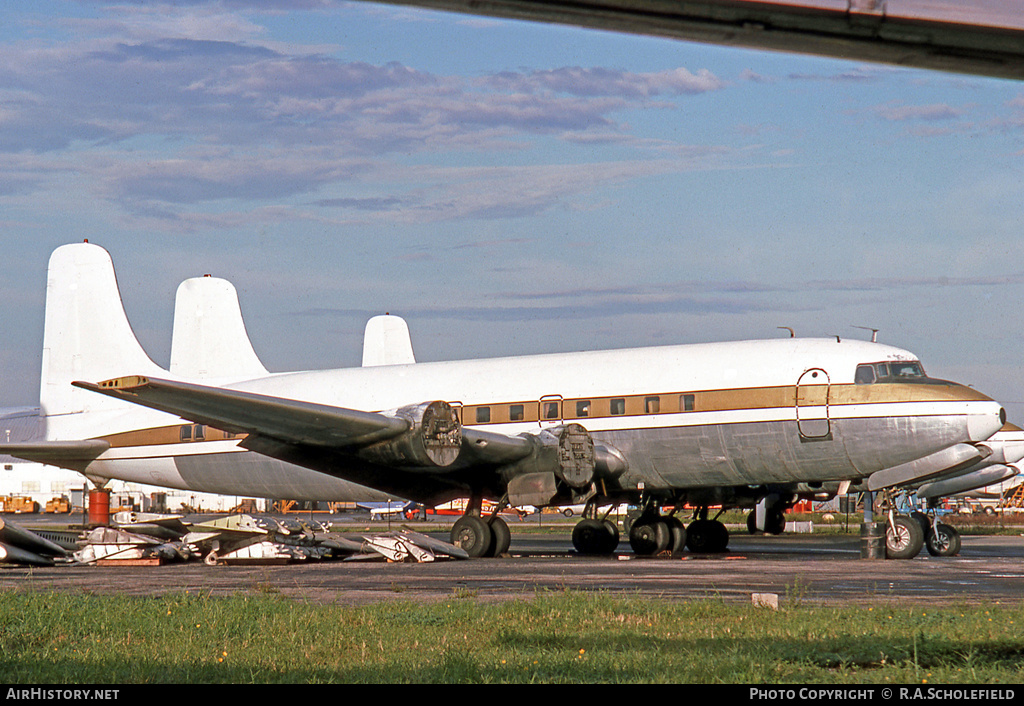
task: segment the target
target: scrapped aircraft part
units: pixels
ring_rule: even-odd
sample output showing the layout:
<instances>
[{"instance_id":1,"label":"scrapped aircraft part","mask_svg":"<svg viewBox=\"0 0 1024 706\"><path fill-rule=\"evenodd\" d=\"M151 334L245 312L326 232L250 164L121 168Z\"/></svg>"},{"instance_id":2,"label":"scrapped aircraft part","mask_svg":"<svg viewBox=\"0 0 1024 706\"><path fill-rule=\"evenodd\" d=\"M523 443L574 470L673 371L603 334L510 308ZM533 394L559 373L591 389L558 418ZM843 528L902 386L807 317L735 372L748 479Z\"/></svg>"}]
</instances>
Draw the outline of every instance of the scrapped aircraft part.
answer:
<instances>
[{"instance_id":1,"label":"scrapped aircraft part","mask_svg":"<svg viewBox=\"0 0 1024 706\"><path fill-rule=\"evenodd\" d=\"M887 558L901 560L914 558L919 554L924 544L924 533L920 524L916 519L902 515L891 517L886 526L885 542Z\"/></svg>"},{"instance_id":2,"label":"scrapped aircraft part","mask_svg":"<svg viewBox=\"0 0 1024 706\"><path fill-rule=\"evenodd\" d=\"M452 465L458 457L462 446L462 429L456 410L447 402L437 400L399 409L384 415L404 420L409 424L409 430L395 438L387 440L361 450L359 455L376 463L407 467L444 468Z\"/></svg>"},{"instance_id":3,"label":"scrapped aircraft part","mask_svg":"<svg viewBox=\"0 0 1024 706\"><path fill-rule=\"evenodd\" d=\"M227 551L222 551L216 555L216 564L241 565L259 564L263 565L284 564L304 561L318 557L317 553L311 552L308 548L284 544L269 540L263 540L249 543Z\"/></svg>"},{"instance_id":4,"label":"scrapped aircraft part","mask_svg":"<svg viewBox=\"0 0 1024 706\"><path fill-rule=\"evenodd\" d=\"M589 432L581 424L571 423L564 426L561 430L558 437L558 466L557 475L569 486L578 489L588 487L593 481L596 464L594 442Z\"/></svg>"},{"instance_id":5,"label":"scrapped aircraft part","mask_svg":"<svg viewBox=\"0 0 1024 706\"><path fill-rule=\"evenodd\" d=\"M0 563L33 565L36 566L54 566L54 561L51 557L46 557L18 546L0 542Z\"/></svg>"},{"instance_id":6,"label":"scrapped aircraft part","mask_svg":"<svg viewBox=\"0 0 1024 706\"><path fill-rule=\"evenodd\" d=\"M924 457L873 473L868 478L868 490L875 491L912 483L921 483L941 474L967 468L984 459L991 450L987 448L980 448L971 444L960 443Z\"/></svg>"},{"instance_id":7,"label":"scrapped aircraft part","mask_svg":"<svg viewBox=\"0 0 1024 706\"><path fill-rule=\"evenodd\" d=\"M459 547L404 528L399 532L390 532L364 536L358 554L347 557L345 561L386 560L392 562L423 563L446 559L469 559L470 555Z\"/></svg>"},{"instance_id":8,"label":"scrapped aircraft part","mask_svg":"<svg viewBox=\"0 0 1024 706\"><path fill-rule=\"evenodd\" d=\"M148 536L108 527L98 527L89 532L84 539L84 546L73 555L77 563L92 564L110 560L133 561L153 559L164 561L183 561L190 558L191 552L182 542L165 542Z\"/></svg>"},{"instance_id":9,"label":"scrapped aircraft part","mask_svg":"<svg viewBox=\"0 0 1024 706\"><path fill-rule=\"evenodd\" d=\"M63 547L29 530L0 517L0 541L9 548L23 550L33 555L51 559L57 557L66 557L68 553ZM11 563L22 563L15 562L11 559L6 560ZM17 554L16 551L9 554Z\"/></svg>"},{"instance_id":10,"label":"scrapped aircraft part","mask_svg":"<svg viewBox=\"0 0 1024 706\"><path fill-rule=\"evenodd\" d=\"M926 533L925 546L929 554L937 557L956 556L959 552L961 548L961 539L959 534L956 529L946 524L938 523Z\"/></svg>"},{"instance_id":11,"label":"scrapped aircraft part","mask_svg":"<svg viewBox=\"0 0 1024 706\"><path fill-rule=\"evenodd\" d=\"M508 492L510 504L517 507L528 505L543 507L553 504L559 493L557 481L553 473L542 472L524 474L513 477L508 484Z\"/></svg>"},{"instance_id":12,"label":"scrapped aircraft part","mask_svg":"<svg viewBox=\"0 0 1024 706\"><path fill-rule=\"evenodd\" d=\"M404 527L401 534L410 541L415 543L420 546L431 551L436 555L442 555L457 559L470 559L469 554L462 549L454 545L405 528Z\"/></svg>"}]
</instances>

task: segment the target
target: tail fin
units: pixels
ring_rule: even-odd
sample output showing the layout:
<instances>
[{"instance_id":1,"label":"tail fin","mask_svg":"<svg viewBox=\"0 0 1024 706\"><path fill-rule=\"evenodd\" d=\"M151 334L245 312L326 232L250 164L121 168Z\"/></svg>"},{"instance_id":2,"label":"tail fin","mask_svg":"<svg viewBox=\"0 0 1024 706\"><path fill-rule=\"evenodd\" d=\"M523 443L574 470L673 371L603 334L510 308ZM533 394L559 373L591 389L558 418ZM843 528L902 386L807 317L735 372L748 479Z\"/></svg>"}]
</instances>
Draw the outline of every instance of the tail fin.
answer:
<instances>
[{"instance_id":1,"label":"tail fin","mask_svg":"<svg viewBox=\"0 0 1024 706\"><path fill-rule=\"evenodd\" d=\"M129 374L158 375L165 372L150 359L138 342L124 311L110 256L103 248L87 243L77 243L60 247L51 254L48 271L40 397L41 415L47 418L47 439L79 438L82 431L78 413L124 408L123 403L71 386L73 380L101 380Z\"/></svg>"},{"instance_id":2,"label":"tail fin","mask_svg":"<svg viewBox=\"0 0 1024 706\"><path fill-rule=\"evenodd\" d=\"M236 291L231 283L223 279L206 276L186 280L179 285L176 296L170 363L170 373L191 379L228 378L240 380L266 376L268 372L255 353L245 328Z\"/></svg>"},{"instance_id":3,"label":"tail fin","mask_svg":"<svg viewBox=\"0 0 1024 706\"><path fill-rule=\"evenodd\" d=\"M415 360L409 330L405 320L397 316L383 315L373 317L368 321L365 330L362 363L362 367L389 365L412 364Z\"/></svg>"}]
</instances>

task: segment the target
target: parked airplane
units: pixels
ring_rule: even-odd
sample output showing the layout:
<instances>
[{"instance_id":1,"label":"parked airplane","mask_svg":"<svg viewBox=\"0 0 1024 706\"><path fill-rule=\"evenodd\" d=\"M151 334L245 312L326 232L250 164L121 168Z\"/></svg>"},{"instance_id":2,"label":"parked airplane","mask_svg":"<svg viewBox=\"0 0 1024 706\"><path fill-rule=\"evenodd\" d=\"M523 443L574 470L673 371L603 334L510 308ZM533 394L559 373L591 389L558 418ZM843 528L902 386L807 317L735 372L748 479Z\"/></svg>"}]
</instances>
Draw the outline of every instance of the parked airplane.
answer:
<instances>
[{"instance_id":1,"label":"parked airplane","mask_svg":"<svg viewBox=\"0 0 1024 706\"><path fill-rule=\"evenodd\" d=\"M998 403L968 387L927 377L917 357L905 350L866 341L798 338L556 354L416 364L402 334L378 336L381 352L402 350L395 365L384 355L359 368L274 374L202 385L157 367L137 344L121 305L108 253L85 242L58 248L50 259L40 411L47 440L30 444L0 444L0 452L73 468L98 481L115 478L214 492L316 500L343 500L372 487L382 500L398 497L429 505L469 496L467 511L453 526L452 541L475 556L499 554L509 547L509 529L496 513L480 514L483 498L499 500L499 505L640 504L644 513L630 528L630 546L643 555L668 548L713 551L724 549L729 535L723 524L707 516L709 506L748 507L771 495L785 496L831 482L864 480L875 491L950 474L977 463L992 452L983 443L1004 425L1006 415ZM618 543L617 528L592 512L574 530L574 543L584 552L610 551ZM687 505L698 509L688 527L659 509Z\"/></svg>"}]
</instances>

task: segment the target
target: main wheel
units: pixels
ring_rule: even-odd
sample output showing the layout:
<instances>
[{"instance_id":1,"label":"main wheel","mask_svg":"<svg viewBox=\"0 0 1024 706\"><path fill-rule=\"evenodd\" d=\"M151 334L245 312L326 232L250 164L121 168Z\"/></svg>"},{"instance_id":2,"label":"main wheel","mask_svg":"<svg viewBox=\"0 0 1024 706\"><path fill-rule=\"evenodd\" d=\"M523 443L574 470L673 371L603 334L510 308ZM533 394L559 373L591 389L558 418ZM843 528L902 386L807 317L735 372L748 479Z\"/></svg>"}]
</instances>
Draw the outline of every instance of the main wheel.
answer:
<instances>
[{"instance_id":1,"label":"main wheel","mask_svg":"<svg viewBox=\"0 0 1024 706\"><path fill-rule=\"evenodd\" d=\"M618 529L612 522L593 519L583 519L573 528L572 539L574 547L580 554L593 555L604 555L613 553L618 544L619 538Z\"/></svg>"},{"instance_id":2,"label":"main wheel","mask_svg":"<svg viewBox=\"0 0 1024 706\"><path fill-rule=\"evenodd\" d=\"M672 554L678 554L685 550L687 534L686 529L682 522L675 516L669 516L665 518L670 534L670 541L668 547Z\"/></svg>"},{"instance_id":3,"label":"main wheel","mask_svg":"<svg viewBox=\"0 0 1024 706\"><path fill-rule=\"evenodd\" d=\"M713 553L724 552L727 547L729 538L728 531L722 523L718 521L705 519L692 521L687 528L686 546L693 553Z\"/></svg>"},{"instance_id":4,"label":"main wheel","mask_svg":"<svg viewBox=\"0 0 1024 706\"><path fill-rule=\"evenodd\" d=\"M494 517L489 525L493 538L493 542L486 553L486 556L493 557L500 556L508 552L511 542L511 534L507 524L501 517Z\"/></svg>"},{"instance_id":5,"label":"main wheel","mask_svg":"<svg viewBox=\"0 0 1024 706\"><path fill-rule=\"evenodd\" d=\"M670 532L667 524L659 517L641 517L633 525L630 530L629 539L633 552L638 555L648 556L660 553L668 548L670 539Z\"/></svg>"},{"instance_id":6,"label":"main wheel","mask_svg":"<svg viewBox=\"0 0 1024 706\"><path fill-rule=\"evenodd\" d=\"M961 548L961 539L959 534L955 528L945 524L937 524L937 532L929 532L925 541L925 546L928 552L933 556L956 556L959 552Z\"/></svg>"},{"instance_id":7,"label":"main wheel","mask_svg":"<svg viewBox=\"0 0 1024 706\"><path fill-rule=\"evenodd\" d=\"M917 556L924 544L924 534L919 523L916 519L904 516L897 516L891 524L887 523L885 540L887 558L894 559L910 559Z\"/></svg>"},{"instance_id":8,"label":"main wheel","mask_svg":"<svg viewBox=\"0 0 1024 706\"><path fill-rule=\"evenodd\" d=\"M450 536L452 544L459 547L465 551L472 557L481 557L486 556L494 541L494 534L488 524L480 517L473 515L464 515L453 526Z\"/></svg>"}]
</instances>

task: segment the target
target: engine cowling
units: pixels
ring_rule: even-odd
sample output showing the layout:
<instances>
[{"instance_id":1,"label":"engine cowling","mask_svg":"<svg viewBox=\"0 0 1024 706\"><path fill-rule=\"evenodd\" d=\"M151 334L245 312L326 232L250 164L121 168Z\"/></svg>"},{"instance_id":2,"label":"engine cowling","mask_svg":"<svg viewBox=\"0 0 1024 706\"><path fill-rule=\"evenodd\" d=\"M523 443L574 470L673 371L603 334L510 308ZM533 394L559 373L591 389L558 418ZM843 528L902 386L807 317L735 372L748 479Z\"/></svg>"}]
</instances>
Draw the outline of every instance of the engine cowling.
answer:
<instances>
[{"instance_id":1,"label":"engine cowling","mask_svg":"<svg viewBox=\"0 0 1024 706\"><path fill-rule=\"evenodd\" d=\"M458 458L462 445L462 427L456 411L448 402L438 400L401 408L385 414L389 416L402 419L409 423L409 429L396 437L363 449L359 455L376 463L410 467L443 468L451 465Z\"/></svg>"}]
</instances>

